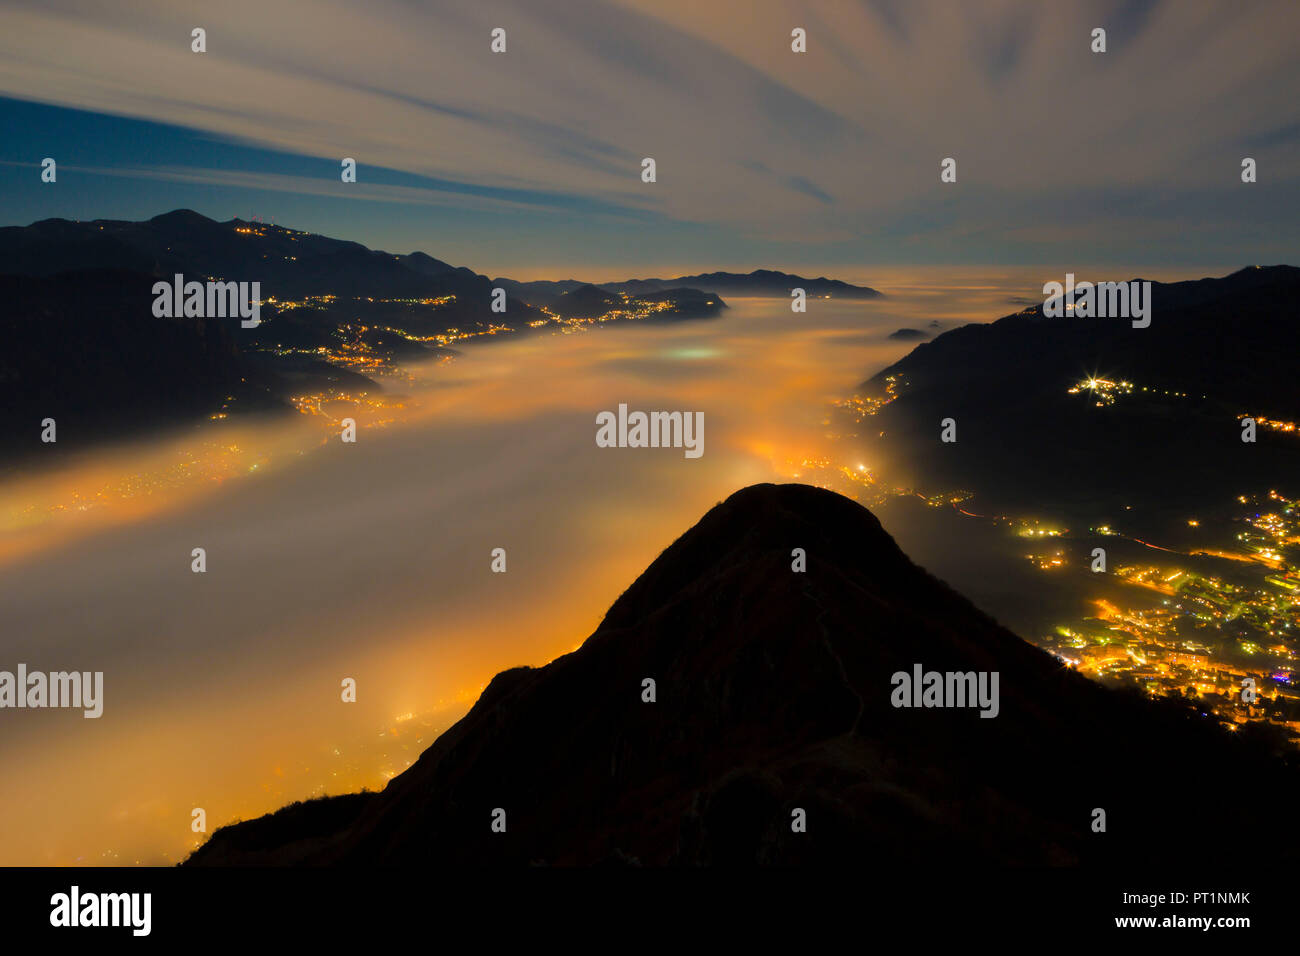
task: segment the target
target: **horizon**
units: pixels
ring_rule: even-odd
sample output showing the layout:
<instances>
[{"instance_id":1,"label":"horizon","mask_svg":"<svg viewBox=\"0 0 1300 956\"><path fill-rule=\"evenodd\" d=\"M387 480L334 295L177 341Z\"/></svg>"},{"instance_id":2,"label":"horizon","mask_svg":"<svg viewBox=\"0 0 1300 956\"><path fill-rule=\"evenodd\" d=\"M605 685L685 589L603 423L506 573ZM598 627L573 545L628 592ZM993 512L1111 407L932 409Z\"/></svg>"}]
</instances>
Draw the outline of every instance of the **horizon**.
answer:
<instances>
[{"instance_id":1,"label":"horizon","mask_svg":"<svg viewBox=\"0 0 1300 956\"><path fill-rule=\"evenodd\" d=\"M643 279L665 279L720 272L747 275L762 271L780 272L812 279L834 279L883 291L884 283L870 280L869 275L895 277L895 282L939 274L958 280L986 276L991 279L1005 280L1009 275L1042 275L1050 279L1070 271L1099 275L1121 267L1081 264L1061 264L969 263L958 265L935 263L900 263L878 266L871 272L800 273L797 268L763 263L726 269L696 262L683 264L655 275L612 272L598 278L544 271L539 267L532 271L483 271L470 263L454 261L423 247L407 250L367 247L370 251L403 255L422 253L456 267L464 267L492 279L508 279L521 282L546 281L580 281L596 284ZM1253 263L1131 266L1136 272L1122 277L1126 280L1143 279L1167 283L1199 278L1222 278L1244 269L1283 266L1297 267L1295 263L1279 261ZM238 215L222 218L204 213L190 207L178 207L135 219L119 219L104 216L84 217L52 216L28 222L0 224L0 228L29 228L48 221L90 223L102 221L141 223L177 213L193 213L219 225L231 223L260 223L340 241L358 241L349 236L315 233L281 222L248 218ZM1117 280L1122 276L1113 273L1109 278Z\"/></svg>"}]
</instances>

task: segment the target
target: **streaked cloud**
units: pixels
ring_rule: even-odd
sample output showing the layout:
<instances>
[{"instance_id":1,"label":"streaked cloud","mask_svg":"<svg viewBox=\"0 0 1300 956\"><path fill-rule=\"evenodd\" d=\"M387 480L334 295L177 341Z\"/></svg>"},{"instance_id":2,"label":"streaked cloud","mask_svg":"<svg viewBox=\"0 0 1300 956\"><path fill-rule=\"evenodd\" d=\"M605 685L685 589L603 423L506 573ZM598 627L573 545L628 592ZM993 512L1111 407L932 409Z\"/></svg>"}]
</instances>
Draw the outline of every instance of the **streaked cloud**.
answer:
<instances>
[{"instance_id":1,"label":"streaked cloud","mask_svg":"<svg viewBox=\"0 0 1300 956\"><path fill-rule=\"evenodd\" d=\"M1231 188L1247 149L1261 165L1259 192L1292 209L1300 193L1300 64L1293 51L1300 6L1287 2L1029 2L786 2L704 3L681 0L452 0L444 3L235 0L191 10L160 0L108 5L84 0L19 0L0 7L0 94L186 128L295 156L357 159L366 168L401 171L439 185L358 189L359 198L507 211L524 196L557 197L557 209L650 215L735 239L733 247L824 244L828 258L883 254L882 233L968 260L1026 257L1020 235L1044 235L1069 257L1099 246L1112 255L1130 254L1145 225L1126 214L1124 197L1145 193L1186 197L1161 209L1183 223L1200 225L1212 214L1225 250L1249 236L1272 251L1288 237L1245 225L1230 206L1199 203L1198 192ZM242 181L238 170L196 161L195 177L312 194L310 183L266 176ZM1112 195L1111 215L1078 214L1082 200ZM1096 25L1108 29L1109 53L1092 55L1088 35ZM939 160L958 159L958 186L939 184ZM506 55L489 53L489 32L498 25L509 31ZM789 52L792 27L808 29L808 54ZM188 50L193 26L208 30L208 54ZM640 159L656 158L659 182L640 183ZM1167 234L1166 223L1149 222L1152 237ZM979 246L956 241L975 229ZM157 170L175 183L183 171Z\"/></svg>"}]
</instances>

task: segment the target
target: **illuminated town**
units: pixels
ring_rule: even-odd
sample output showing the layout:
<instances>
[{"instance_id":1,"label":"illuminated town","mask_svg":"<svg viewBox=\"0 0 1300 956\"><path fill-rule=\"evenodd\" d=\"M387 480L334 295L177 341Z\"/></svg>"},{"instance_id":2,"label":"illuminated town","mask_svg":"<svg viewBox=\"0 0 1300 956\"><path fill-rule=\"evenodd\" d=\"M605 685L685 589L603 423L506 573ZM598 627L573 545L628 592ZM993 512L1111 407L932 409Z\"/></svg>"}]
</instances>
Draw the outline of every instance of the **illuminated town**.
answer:
<instances>
[{"instance_id":1,"label":"illuminated town","mask_svg":"<svg viewBox=\"0 0 1300 956\"><path fill-rule=\"evenodd\" d=\"M1094 375L1066 389L1069 395L1083 395L1092 398L1096 407L1105 407L1114 405L1121 399L1147 393L1147 395L1174 398L1188 398L1190 393L1145 386L1139 387L1127 381L1115 381ZM1257 426L1294 435L1297 431L1297 423L1244 412L1237 415L1238 420L1252 418ZM1202 400L1208 396L1202 395Z\"/></svg>"},{"instance_id":2,"label":"illuminated town","mask_svg":"<svg viewBox=\"0 0 1300 956\"><path fill-rule=\"evenodd\" d=\"M1237 500L1247 508L1236 519L1244 528L1236 537L1236 550L1185 553L1139 541L1105 525L1078 532L1046 526L1032 519L977 514L960 506L974 496L965 491L926 496L912 489L884 487L864 465L838 465L821 458L790 462L792 477L835 490L876 508L892 497L916 497L935 508L951 507L956 513L1006 527L1008 533L1026 541L1025 561L1046 574L1092 574L1092 550L1098 538L1123 537L1162 553L1160 562L1119 563L1109 568L1107 596L1092 599L1093 614L1064 622L1050 632L1023 635L1070 666L1103 682L1136 685L1152 696L1176 696L1192 699L1232 729L1251 720L1283 726L1293 737L1300 738L1300 685L1295 678L1300 639L1300 562L1283 556L1300 544L1300 503L1271 492L1260 499ZM1235 560L1244 568L1230 577L1183 567L1176 558ZM1253 680L1254 702L1242 699L1248 677Z\"/></svg>"},{"instance_id":3,"label":"illuminated town","mask_svg":"<svg viewBox=\"0 0 1300 956\"><path fill-rule=\"evenodd\" d=\"M1300 746L1300 682L1295 674L1300 645L1300 500L1286 498L1275 489L1237 498L1185 520L1189 529L1200 529L1213 514L1216 527L1234 529L1216 534L1212 544L1185 551L1141 539L1108 524L1070 530L1026 517L983 514L970 510L971 492L955 491L932 494L884 484L867 465L820 457L786 461L790 476L835 490L876 509L892 498L915 497L936 508L951 507L955 513L996 526L1026 543L1022 557L1036 571L1050 575L1079 575L1092 613L1062 622L1044 633L1023 635L1071 667L1102 682L1136 686L1149 695L1185 698L1232 730L1253 722L1272 724ZM1098 408L1146 391L1173 398L1188 398L1184 391L1154 389L1094 376L1068 387L1068 394L1090 397ZM833 407L859 426L898 396L906 381L890 375L881 396L858 396L835 402ZM1110 538L1122 539L1153 555L1144 561L1116 560L1109 568L1095 567L1094 549ZM1254 416L1257 424L1294 434L1296 424ZM855 436L829 432L832 442Z\"/></svg>"},{"instance_id":4,"label":"illuminated town","mask_svg":"<svg viewBox=\"0 0 1300 956\"><path fill-rule=\"evenodd\" d=\"M1095 614L1062 624L1036 641L1071 666L1100 679L1136 684L1152 695L1191 697L1231 728L1250 721L1266 721L1300 733L1300 691L1295 674L1300 626L1300 566L1283 556L1300 544L1300 503L1271 491L1257 498L1238 497L1233 522L1241 526L1233 552L1195 552L1182 557L1211 555L1245 564L1244 573L1205 573L1169 557L1147 563L1120 563L1110 569L1126 599L1094 599ZM1065 551L1056 551L1058 563L1038 566L1049 572L1070 563ZM1120 534L1105 526L1089 530L1102 537ZM1076 561L1088 569L1088 549Z\"/></svg>"},{"instance_id":5,"label":"illuminated town","mask_svg":"<svg viewBox=\"0 0 1300 956\"><path fill-rule=\"evenodd\" d=\"M0 531L22 532L35 540L39 527L50 520L111 505L130 505L136 513L147 507L163 508L170 495L185 489L217 486L229 479L256 474L338 438L340 422L348 418L367 430L394 425L419 409L409 362L431 365L453 361L457 354L448 347L459 342L521 331L511 325L488 323L465 329L441 325L440 331L428 335L391 325L338 319L340 309L401 314L424 320L455 303L455 296L415 299L354 299L347 304L331 293L294 300L267 296L260 345L249 348L289 362L307 362L315 371L306 386L292 393L289 401L308 427L277 438L244 429L236 398L229 395L209 414L205 426L177 437L148 458L136 458L129 470L107 473L88 484L74 486L48 482L32 491L23 504L0 510ZM673 312L680 305L669 297L646 299L609 293L623 303L602 313L563 316L545 307L537 308L543 318L527 321L527 330L570 335L610 321L636 321ZM330 344L298 345L280 343L276 319L302 312L320 314L306 317L313 336ZM256 223L236 226L235 233L263 237L270 228L293 237L292 230ZM331 368L354 374L337 382L320 372ZM22 552L18 542L0 551L0 560Z\"/></svg>"},{"instance_id":6,"label":"illuminated town","mask_svg":"<svg viewBox=\"0 0 1300 956\"><path fill-rule=\"evenodd\" d=\"M858 394L834 402L833 407L845 411L855 423L860 424L897 398L907 383L901 375L890 375L885 377L885 390L883 395L877 396Z\"/></svg>"},{"instance_id":7,"label":"illuminated town","mask_svg":"<svg viewBox=\"0 0 1300 956\"><path fill-rule=\"evenodd\" d=\"M406 408L409 400L387 393L395 385L410 385L410 378L400 362L413 357L421 361L451 361L455 356L449 347L469 340L518 332L516 327L501 323L479 323L473 328L448 327L431 335L389 325L369 325L359 321L338 322L329 331L330 344L305 347L276 343L262 346L260 350L277 356L312 359L371 378L384 385L373 390L358 386L333 385L295 394L290 401L302 414L316 416L331 427L347 416L370 427L382 427L398 420L397 412ZM543 305L536 308L544 317L527 321L527 330L538 331L549 328L553 334L573 334L607 322L641 320L675 311L679 304L669 298L643 299L620 293L616 297L623 303L602 313L563 316ZM328 323L325 313L341 305L335 295L316 295L297 300L268 297L265 304L270 307L267 338L275 338L275 316L302 310L319 310ZM455 295L432 298L353 299L357 309L392 308L435 314L455 303ZM227 417L230 409L224 407L211 416L215 421Z\"/></svg>"}]
</instances>

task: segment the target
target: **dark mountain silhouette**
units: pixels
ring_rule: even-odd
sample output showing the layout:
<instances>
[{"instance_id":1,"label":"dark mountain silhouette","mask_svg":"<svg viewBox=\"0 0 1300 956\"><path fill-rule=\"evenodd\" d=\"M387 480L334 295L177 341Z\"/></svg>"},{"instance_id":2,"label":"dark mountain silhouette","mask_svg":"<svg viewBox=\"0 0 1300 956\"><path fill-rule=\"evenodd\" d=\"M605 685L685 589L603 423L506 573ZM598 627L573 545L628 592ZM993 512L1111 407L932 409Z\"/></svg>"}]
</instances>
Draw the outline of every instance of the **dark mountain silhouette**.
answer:
<instances>
[{"instance_id":1,"label":"dark mountain silhouette","mask_svg":"<svg viewBox=\"0 0 1300 956\"><path fill-rule=\"evenodd\" d=\"M209 276L232 281L260 281L263 295L289 299L330 294L342 297L429 298L450 295L478 304L486 315L492 286L487 278L418 253L406 257L369 249L355 242L334 239L270 224L234 219L221 223L189 210L177 210L143 222L43 220L26 227L0 227L0 272L44 276L65 271L108 268L142 271L168 278L177 273L202 281Z\"/></svg>"},{"instance_id":2,"label":"dark mountain silhouette","mask_svg":"<svg viewBox=\"0 0 1300 956\"><path fill-rule=\"evenodd\" d=\"M493 283L486 277L418 252L400 256L348 242L260 222L212 220L191 210L178 210L141 222L44 220L25 227L0 227L0 330L7 346L0 362L0 392L7 413L0 431L0 458L10 464L25 455L51 456L96 442L198 419L227 408L234 413L287 407L290 394L336 386L357 390L380 390L374 381L323 360L343 347L366 350L380 362L419 359L437 351L436 338L454 329L463 334L501 326L523 332L544 314L508 289L507 312L491 311ZM187 281L260 282L262 325L245 329L235 319L159 318L152 314L155 281L171 282L177 273ZM647 299L672 303L662 316L676 319L715 315L724 305L718 297L689 288L655 292ZM627 306L620 295L589 287L567 298L565 315L596 317ZM41 444L39 422L48 416L59 422L60 445Z\"/></svg>"},{"instance_id":3,"label":"dark mountain silhouette","mask_svg":"<svg viewBox=\"0 0 1300 956\"><path fill-rule=\"evenodd\" d=\"M457 268L417 250L401 259L410 268L423 274L433 276L440 276L459 271Z\"/></svg>"},{"instance_id":4,"label":"dark mountain silhouette","mask_svg":"<svg viewBox=\"0 0 1300 956\"><path fill-rule=\"evenodd\" d=\"M580 287L593 284L574 279L519 281L503 277L499 277L493 280L493 285L505 288L510 296L520 298L531 303L550 305L559 297Z\"/></svg>"},{"instance_id":5,"label":"dark mountain silhouette","mask_svg":"<svg viewBox=\"0 0 1300 956\"><path fill-rule=\"evenodd\" d=\"M194 318L159 319L152 316L150 290L155 278L140 272L101 270L40 277L0 276L0 337L6 345L0 356L0 405L5 412L0 430L0 453L8 455L40 449L44 457L113 437L210 415L229 402L250 410L285 409L282 379L274 370L238 351L235 335L237 321ZM49 445L40 444L41 421L47 417L56 419L59 442Z\"/></svg>"},{"instance_id":6,"label":"dark mountain silhouette","mask_svg":"<svg viewBox=\"0 0 1300 956\"><path fill-rule=\"evenodd\" d=\"M565 293L555 299L554 310L559 314L566 317L579 316L598 316L622 305L622 299L609 291L590 284L585 284Z\"/></svg>"},{"instance_id":7,"label":"dark mountain silhouette","mask_svg":"<svg viewBox=\"0 0 1300 956\"><path fill-rule=\"evenodd\" d=\"M776 296L789 297L793 288L803 288L808 296L815 297L825 296L849 299L871 299L883 296L877 290L823 277L809 278L773 270L759 269L747 274L724 272L716 272L678 277L674 279L635 279L620 283L605 284L609 289L637 294L679 286L689 287L725 296Z\"/></svg>"},{"instance_id":8,"label":"dark mountain silhouette","mask_svg":"<svg viewBox=\"0 0 1300 956\"><path fill-rule=\"evenodd\" d=\"M813 279L782 272L760 269L747 274L723 272L715 272L668 279L636 279L599 283L599 287L611 292L628 294L640 297L681 288L687 288L719 296L772 296L789 297L793 288L803 288L808 295L850 299L869 299L881 297L882 293L868 287L854 286L839 280L820 278ZM530 301L551 305L561 296L587 284L577 280L517 282L509 279L496 279L494 283L506 287L511 294L517 294Z\"/></svg>"},{"instance_id":9,"label":"dark mountain silhouette","mask_svg":"<svg viewBox=\"0 0 1300 956\"><path fill-rule=\"evenodd\" d=\"M318 799L217 831L187 864L415 864L440 866L558 864L840 864L885 872L900 865L1239 862L1246 851L1294 861L1297 847L1285 838L1299 793L1296 770L1253 742L1230 736L1185 704L1154 702L1097 686L1018 638L906 558L868 510L834 493L801 485L760 485L737 492L664 551L617 601L581 648L540 668L520 667L497 675L468 714L380 793ZM902 709L891 706L891 675L919 663L928 670L1000 672L1000 714L987 720L972 709ZM807 571L791 571L791 549L806 549ZM793 809L807 811L807 833L791 832ZM505 834L489 828L495 807L507 811ZM642 702L643 679L657 681L657 702ZM1106 810L1106 833L1091 831L1094 808Z\"/></svg>"},{"instance_id":10,"label":"dark mountain silhouette","mask_svg":"<svg viewBox=\"0 0 1300 956\"><path fill-rule=\"evenodd\" d=\"M728 306L718 294L691 288L682 288L678 287L656 292L646 292L635 296L636 300L651 303L669 302L671 308L660 315L666 319L716 317Z\"/></svg>"},{"instance_id":11,"label":"dark mountain silhouette","mask_svg":"<svg viewBox=\"0 0 1300 956\"><path fill-rule=\"evenodd\" d=\"M179 272L189 279L217 278L235 281L260 281L263 295L285 299L330 295L342 298L429 299L454 296L448 308L462 324L468 317L496 323L537 318L533 304L547 305L587 284L575 280L518 282L504 278L492 280L465 267L456 267L419 251L400 256L358 244L266 223L233 219L221 223L190 210L178 210L141 222L113 220L73 221L52 218L23 227L0 227L0 273L44 276L68 271L110 269L145 272L167 278ZM809 294L872 298L880 293L829 279L806 279L763 269L747 275L720 272L668 280L638 280L601 286L609 293L660 293L685 287L719 296L731 288L739 295L788 295L791 287L801 284ZM491 289L500 286L515 301L507 318L490 311Z\"/></svg>"},{"instance_id":12,"label":"dark mountain silhouette","mask_svg":"<svg viewBox=\"0 0 1300 956\"><path fill-rule=\"evenodd\" d=\"M720 296L688 288L673 288L661 291L644 293L634 297L631 303L667 303L669 307L664 317L675 319L714 316L727 306ZM551 307L557 314L567 317L591 317L604 315L613 310L625 309L630 306L623 296L594 285L586 284L575 288L556 297Z\"/></svg>"},{"instance_id":13,"label":"dark mountain silhouette","mask_svg":"<svg viewBox=\"0 0 1300 956\"><path fill-rule=\"evenodd\" d=\"M1141 498L1170 512L1269 487L1295 486L1300 477L1300 435L1259 428L1257 444L1242 443L1239 416L1247 414L1292 422L1300 420L1300 391L1295 388L1295 356L1300 353L1300 269L1288 265L1245 269L1223 278L1153 285L1151 326L1137 329L1124 318L1044 318L1042 305L984 324L967 325L941 334L862 385L863 394L884 398L891 377L899 396L865 424L876 460L889 463L889 478L935 491L959 487L976 490L989 508L1037 506L1084 510L1100 520ZM1134 385L1111 404L1093 389L1068 390L1093 377ZM957 442L940 443L940 421L951 416L957 422Z\"/></svg>"}]
</instances>

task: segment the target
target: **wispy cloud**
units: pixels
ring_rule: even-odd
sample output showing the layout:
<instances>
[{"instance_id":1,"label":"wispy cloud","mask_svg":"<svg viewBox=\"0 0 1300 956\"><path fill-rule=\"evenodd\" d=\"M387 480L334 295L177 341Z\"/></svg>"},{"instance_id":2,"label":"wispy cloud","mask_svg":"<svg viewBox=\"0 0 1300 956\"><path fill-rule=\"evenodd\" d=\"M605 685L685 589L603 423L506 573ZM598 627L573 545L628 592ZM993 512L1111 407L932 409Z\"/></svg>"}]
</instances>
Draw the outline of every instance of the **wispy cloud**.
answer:
<instances>
[{"instance_id":1,"label":"wispy cloud","mask_svg":"<svg viewBox=\"0 0 1300 956\"><path fill-rule=\"evenodd\" d=\"M602 202L591 197L483 187L457 183L445 183L415 186L360 182L344 188L340 183L316 177L212 168L163 166L151 167L98 167L66 165L63 171L98 176L107 176L325 197L350 201L424 205L458 209L500 212L512 209L534 211L540 208L554 208L634 222L654 217L652 212L627 206ZM16 164L0 161L4 166Z\"/></svg>"},{"instance_id":2,"label":"wispy cloud","mask_svg":"<svg viewBox=\"0 0 1300 956\"><path fill-rule=\"evenodd\" d=\"M694 0L452 0L434 5L385 0L234 0L190 10L163 0L107 5L87 0L17 0L0 9L0 91L10 96L171 124L294 155L356 159L363 167L403 171L426 181L410 187L358 182L357 196L375 201L502 209L511 205L644 217L727 230L740 239L783 236L791 242L877 242L882 222L916 240L950 243L962 230L940 212L943 202L965 211L976 189L1025 200L982 209L981 235L1039 233L1085 198L1114 191L1117 226L1143 228L1122 214L1121 196L1166 189L1190 198L1163 211L1184 222L1202 221L1196 193L1233 184L1245 149L1261 163L1261 184L1294 198L1300 179L1300 64L1293 51L1300 4L1260 2L1029 2L791 2L699 3ZM157 174L314 195L339 195L309 178L218 170L199 159L195 168ZM939 160L958 159L958 185L939 184ZM508 52L492 55L488 35L498 25L508 32ZM640 160L649 155L658 163L658 183L641 183ZM1090 53L1092 28L1107 28L1109 53ZM190 53L190 29L207 29L208 53ZM790 30L808 29L808 53L790 52ZM1225 243L1252 233L1227 216ZM131 176L149 167L143 155Z\"/></svg>"}]
</instances>

